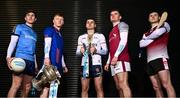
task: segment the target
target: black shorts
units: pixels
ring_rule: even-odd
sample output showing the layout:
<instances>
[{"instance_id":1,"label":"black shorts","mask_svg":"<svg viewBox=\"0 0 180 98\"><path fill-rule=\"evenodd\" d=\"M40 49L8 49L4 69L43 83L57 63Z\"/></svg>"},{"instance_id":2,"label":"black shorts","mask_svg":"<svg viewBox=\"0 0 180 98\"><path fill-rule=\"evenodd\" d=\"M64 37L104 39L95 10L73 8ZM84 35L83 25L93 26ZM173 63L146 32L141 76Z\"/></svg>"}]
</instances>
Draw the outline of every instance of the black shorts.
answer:
<instances>
[{"instance_id":1,"label":"black shorts","mask_svg":"<svg viewBox=\"0 0 180 98\"><path fill-rule=\"evenodd\" d=\"M93 66L89 66L89 77L87 78L93 78L102 76L103 72L102 67L101 65L91 65ZM83 66L81 66L81 74L80 72L81 76L82 77L83 77L83 73L82 75L83 71Z\"/></svg>"},{"instance_id":2,"label":"black shorts","mask_svg":"<svg viewBox=\"0 0 180 98\"><path fill-rule=\"evenodd\" d=\"M22 59L25 61L26 65L26 66L23 72L18 73L14 72L16 75L26 74L31 76L35 76L35 62L34 61L30 61L25 59Z\"/></svg>"},{"instance_id":3,"label":"black shorts","mask_svg":"<svg viewBox=\"0 0 180 98\"><path fill-rule=\"evenodd\" d=\"M148 63L147 66L147 73L149 76L157 74L159 71L164 70L168 70L169 68L169 59L165 58L159 58L154 60L153 60Z\"/></svg>"}]
</instances>

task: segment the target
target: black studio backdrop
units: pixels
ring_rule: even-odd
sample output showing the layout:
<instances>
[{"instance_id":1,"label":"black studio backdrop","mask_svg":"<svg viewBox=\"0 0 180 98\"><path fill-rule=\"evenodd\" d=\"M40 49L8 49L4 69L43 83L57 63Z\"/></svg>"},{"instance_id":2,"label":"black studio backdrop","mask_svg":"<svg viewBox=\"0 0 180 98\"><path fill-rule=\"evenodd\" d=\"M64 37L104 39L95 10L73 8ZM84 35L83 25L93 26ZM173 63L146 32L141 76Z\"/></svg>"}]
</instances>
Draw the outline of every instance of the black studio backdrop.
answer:
<instances>
[{"instance_id":1,"label":"black studio backdrop","mask_svg":"<svg viewBox=\"0 0 180 98\"><path fill-rule=\"evenodd\" d=\"M144 68L146 60L145 58L138 58L139 48L138 43L141 38L142 34L149 29L149 24L147 20L149 12L153 11L157 11L161 14L163 11L167 11L169 15L167 20L171 26L171 30L169 43L168 47L170 56L171 69L172 82L176 90L177 96L180 96L180 80L178 76L179 72L179 64L180 64L178 60L179 56L179 40L177 36L178 34L178 9L177 2L170 0L110 0L52 0L54 1L48 0L1 0L0 3L0 96L5 97L11 85L11 73L8 69L6 62L6 53L8 45L10 40L10 36L12 29L16 24L24 22L24 12L28 9L32 9L36 10L37 14L37 21L34 27L38 35L37 48L36 50L39 68L42 66L43 56L43 32L44 28L52 24L52 17L54 13L58 12L63 13L65 19L65 23L62 30L62 34L64 38L65 45L64 47L65 61L69 69L69 73L65 74L63 78L59 95L65 97L69 96L79 97L81 92L80 77L80 58L75 55L77 43L78 36L86 32L85 25L85 20L88 18L95 18L97 25L96 31L102 33L105 35L107 43L108 45L108 34L112 28L112 26L109 20L109 11L112 9L119 9L123 17L122 20L129 24L130 29L129 34L129 48L131 60L132 70L129 75L129 81L130 87L132 91L133 96L146 97L155 96L154 92L148 77L145 72ZM115 88L114 82L109 72L104 72L103 81L104 93L106 97L118 96L117 92ZM97 96L94 88L93 81L91 81L89 93L89 96ZM103 65L106 61L108 56L103 56ZM20 91L19 91L17 96L19 96Z\"/></svg>"}]
</instances>

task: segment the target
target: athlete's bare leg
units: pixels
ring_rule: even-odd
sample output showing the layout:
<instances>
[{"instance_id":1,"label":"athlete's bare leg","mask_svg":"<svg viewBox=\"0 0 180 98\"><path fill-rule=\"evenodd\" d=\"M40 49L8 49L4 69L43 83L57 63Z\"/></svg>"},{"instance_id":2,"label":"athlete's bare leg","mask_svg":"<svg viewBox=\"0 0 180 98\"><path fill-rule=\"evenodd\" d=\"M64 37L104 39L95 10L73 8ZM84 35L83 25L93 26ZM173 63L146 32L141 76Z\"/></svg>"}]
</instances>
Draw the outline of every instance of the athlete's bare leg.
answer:
<instances>
[{"instance_id":1,"label":"athlete's bare leg","mask_svg":"<svg viewBox=\"0 0 180 98\"><path fill-rule=\"evenodd\" d=\"M131 97L132 95L131 96L131 91L129 87L128 80L128 72L121 72L115 75L119 76L118 77L119 88L122 89L122 90L124 97Z\"/></svg>"},{"instance_id":2,"label":"athlete's bare leg","mask_svg":"<svg viewBox=\"0 0 180 98\"><path fill-rule=\"evenodd\" d=\"M17 95L16 94L20 87L23 79L23 75L20 75L18 76L14 74L12 74L12 84L7 96L9 98L13 98Z\"/></svg>"},{"instance_id":3,"label":"athlete's bare leg","mask_svg":"<svg viewBox=\"0 0 180 98\"><path fill-rule=\"evenodd\" d=\"M81 84L82 88L81 95L82 98L88 98L88 93L90 80L89 78L81 78Z\"/></svg>"},{"instance_id":4,"label":"athlete's bare leg","mask_svg":"<svg viewBox=\"0 0 180 98\"><path fill-rule=\"evenodd\" d=\"M51 88L45 87L44 88L40 96L40 98L48 98L49 94L49 89Z\"/></svg>"},{"instance_id":5,"label":"athlete's bare leg","mask_svg":"<svg viewBox=\"0 0 180 98\"><path fill-rule=\"evenodd\" d=\"M166 90L168 97L173 98L177 97L176 96L176 95L175 91L171 82L170 74L169 70L161 70L163 71L159 71L158 74L160 79L163 86Z\"/></svg>"},{"instance_id":6,"label":"athlete's bare leg","mask_svg":"<svg viewBox=\"0 0 180 98\"><path fill-rule=\"evenodd\" d=\"M154 91L155 89L156 97L161 98L163 97L163 93L161 87L160 81L158 75L154 75L150 76L150 79L153 86Z\"/></svg>"},{"instance_id":7,"label":"athlete's bare leg","mask_svg":"<svg viewBox=\"0 0 180 98\"><path fill-rule=\"evenodd\" d=\"M98 77L95 77L94 80L95 88L97 93L97 97L99 98L103 98L104 96L103 87L102 83L103 85L102 80L102 76Z\"/></svg>"},{"instance_id":8,"label":"athlete's bare leg","mask_svg":"<svg viewBox=\"0 0 180 98\"><path fill-rule=\"evenodd\" d=\"M22 88L22 97L28 97L29 92L31 89L31 83L33 76L25 75L23 75Z\"/></svg>"},{"instance_id":9,"label":"athlete's bare leg","mask_svg":"<svg viewBox=\"0 0 180 98\"><path fill-rule=\"evenodd\" d=\"M118 77L119 76L115 75L113 76L115 83L116 89L117 89L120 97L124 97L123 93L121 88L119 88Z\"/></svg>"}]
</instances>

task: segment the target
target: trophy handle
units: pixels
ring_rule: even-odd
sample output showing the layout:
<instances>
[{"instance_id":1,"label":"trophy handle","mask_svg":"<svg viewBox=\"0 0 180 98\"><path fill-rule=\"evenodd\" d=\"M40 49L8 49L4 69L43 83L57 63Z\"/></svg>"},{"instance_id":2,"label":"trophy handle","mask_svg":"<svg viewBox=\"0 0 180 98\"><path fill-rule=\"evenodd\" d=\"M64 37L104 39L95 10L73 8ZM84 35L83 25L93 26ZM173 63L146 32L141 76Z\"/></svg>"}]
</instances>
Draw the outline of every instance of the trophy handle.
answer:
<instances>
[{"instance_id":1,"label":"trophy handle","mask_svg":"<svg viewBox=\"0 0 180 98\"><path fill-rule=\"evenodd\" d=\"M60 81L57 79L54 81L58 83L58 85L60 85Z\"/></svg>"}]
</instances>

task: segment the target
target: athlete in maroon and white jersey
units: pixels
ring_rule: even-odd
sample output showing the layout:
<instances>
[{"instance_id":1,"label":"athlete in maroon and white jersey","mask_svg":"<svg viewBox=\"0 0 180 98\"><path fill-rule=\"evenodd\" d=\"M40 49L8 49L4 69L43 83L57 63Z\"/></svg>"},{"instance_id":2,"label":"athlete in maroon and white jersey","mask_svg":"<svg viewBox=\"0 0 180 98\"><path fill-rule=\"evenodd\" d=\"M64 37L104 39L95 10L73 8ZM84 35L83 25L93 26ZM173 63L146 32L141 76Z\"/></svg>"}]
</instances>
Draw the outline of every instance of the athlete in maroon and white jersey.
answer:
<instances>
[{"instance_id":1,"label":"athlete in maroon and white jersey","mask_svg":"<svg viewBox=\"0 0 180 98\"><path fill-rule=\"evenodd\" d=\"M167 46L169 34L168 32L170 31L170 27L168 23L166 22L158 29L156 29L156 27L153 28L148 32L143 35L143 39L140 42L140 47L147 47L147 52L148 60L147 58L148 62L149 62L158 58L169 58L167 51Z\"/></svg>"},{"instance_id":2,"label":"athlete in maroon and white jersey","mask_svg":"<svg viewBox=\"0 0 180 98\"><path fill-rule=\"evenodd\" d=\"M120 22L121 18L121 16L118 10L112 10L110 14L110 18L113 25L113 28L109 35L109 54L108 60L104 68L107 72L110 64L111 72L111 73L113 77L120 96L123 97L131 97L131 91L128 84L128 71L131 71L129 60L128 47L127 45L128 33L129 28L127 24L123 22Z\"/></svg>"},{"instance_id":3,"label":"athlete in maroon and white jersey","mask_svg":"<svg viewBox=\"0 0 180 98\"><path fill-rule=\"evenodd\" d=\"M168 97L174 97L176 96L175 91L171 83L169 68L169 58L167 50L168 39L170 30L170 27L168 23L166 21L160 28L156 28L158 24L160 18L158 13L157 12L153 12L149 14L149 21L151 24L151 28L148 32L144 33L143 37L140 41L140 47L146 47L147 51L147 63L148 61L147 68L147 72L153 85L153 87L156 93L156 97L163 97L163 94L161 88L161 83L165 89L166 89Z\"/></svg>"}]
</instances>

